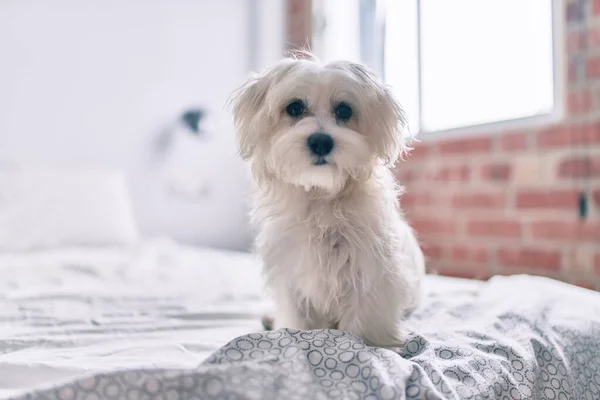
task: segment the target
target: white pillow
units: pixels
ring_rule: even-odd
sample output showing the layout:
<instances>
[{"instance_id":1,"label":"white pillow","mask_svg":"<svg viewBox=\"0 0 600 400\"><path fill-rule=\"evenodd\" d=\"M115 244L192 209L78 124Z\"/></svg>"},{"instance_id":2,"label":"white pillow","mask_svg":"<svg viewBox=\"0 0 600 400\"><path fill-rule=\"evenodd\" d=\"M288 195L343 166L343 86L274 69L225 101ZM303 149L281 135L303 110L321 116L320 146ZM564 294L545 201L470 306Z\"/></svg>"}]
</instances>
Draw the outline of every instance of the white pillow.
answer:
<instances>
[{"instance_id":1,"label":"white pillow","mask_svg":"<svg viewBox=\"0 0 600 400\"><path fill-rule=\"evenodd\" d=\"M69 169L55 169L31 167L18 168L0 168L0 251L18 251L64 247L126 245L138 242L138 233L124 177L116 171Z\"/></svg>"}]
</instances>

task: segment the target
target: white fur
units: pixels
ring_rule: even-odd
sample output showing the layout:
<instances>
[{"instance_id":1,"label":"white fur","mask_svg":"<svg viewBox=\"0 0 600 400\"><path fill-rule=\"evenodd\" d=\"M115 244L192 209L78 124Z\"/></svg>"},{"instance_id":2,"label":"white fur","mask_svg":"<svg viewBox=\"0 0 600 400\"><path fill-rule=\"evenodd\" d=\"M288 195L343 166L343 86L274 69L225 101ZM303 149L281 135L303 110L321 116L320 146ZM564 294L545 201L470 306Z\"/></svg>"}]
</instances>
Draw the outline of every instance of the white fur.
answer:
<instances>
[{"instance_id":1,"label":"white fur","mask_svg":"<svg viewBox=\"0 0 600 400\"><path fill-rule=\"evenodd\" d=\"M302 329L337 328L359 336L372 345L395 346L402 344L402 317L417 304L424 270L424 259L416 238L403 217L397 203L399 192L393 177L392 165L408 148L401 133L405 122L402 110L387 88L363 65L347 62L338 62L325 65L306 53L304 58L286 58L263 74L248 81L233 97L234 116L241 156L249 162L254 180L254 206L251 219L258 230L256 245L263 262L268 286L272 291L277 309L275 326ZM328 132L336 143L325 165L313 165L313 158L307 146L307 137L314 132ZM307 103L308 113L299 120L286 115L285 108L295 98ZM354 116L346 123L338 122L332 112L334 105L342 101L352 106Z\"/></svg>"}]
</instances>

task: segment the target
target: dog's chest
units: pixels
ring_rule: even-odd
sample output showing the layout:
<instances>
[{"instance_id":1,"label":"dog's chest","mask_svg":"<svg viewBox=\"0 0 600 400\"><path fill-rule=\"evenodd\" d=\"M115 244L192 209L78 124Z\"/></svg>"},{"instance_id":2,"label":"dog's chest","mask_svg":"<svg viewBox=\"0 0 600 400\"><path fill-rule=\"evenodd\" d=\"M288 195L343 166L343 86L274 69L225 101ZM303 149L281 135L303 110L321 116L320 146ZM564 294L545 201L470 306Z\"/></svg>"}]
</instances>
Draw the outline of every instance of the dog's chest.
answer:
<instances>
[{"instance_id":1,"label":"dog's chest","mask_svg":"<svg viewBox=\"0 0 600 400\"><path fill-rule=\"evenodd\" d=\"M290 250L291 275L293 279L293 284L300 294L310 299L317 299L332 293L337 297L348 290L351 276L351 267L355 256L351 250L350 244L343 231L332 229L316 235L307 232L291 241L295 243Z\"/></svg>"},{"instance_id":2,"label":"dog's chest","mask_svg":"<svg viewBox=\"0 0 600 400\"><path fill-rule=\"evenodd\" d=\"M277 259L271 267L278 269L278 274L297 295L306 298L318 310L326 314L335 303L348 301L354 296L365 281L365 266L374 264L373 248L367 245L373 242L368 236L373 227L360 226L361 219L349 218L345 215L328 215L324 217L318 213L287 229L276 228L268 236L272 238L279 232L277 243Z\"/></svg>"}]
</instances>

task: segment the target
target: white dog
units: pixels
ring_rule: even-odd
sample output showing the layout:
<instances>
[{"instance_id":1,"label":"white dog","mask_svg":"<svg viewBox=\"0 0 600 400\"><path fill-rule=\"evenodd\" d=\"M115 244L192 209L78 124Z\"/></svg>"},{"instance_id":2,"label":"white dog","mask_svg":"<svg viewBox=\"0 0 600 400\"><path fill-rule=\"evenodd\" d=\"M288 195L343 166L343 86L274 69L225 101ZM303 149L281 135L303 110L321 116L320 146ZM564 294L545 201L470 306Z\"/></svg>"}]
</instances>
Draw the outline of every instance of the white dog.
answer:
<instances>
[{"instance_id":1,"label":"white dog","mask_svg":"<svg viewBox=\"0 0 600 400\"><path fill-rule=\"evenodd\" d=\"M283 60L263 74L248 81L233 97L233 110L241 156L249 161L254 182L254 206L251 219L258 230L256 243L277 310L274 323L276 328L316 329L335 328L357 335L370 344L380 346L401 346L404 336L401 322L405 312L417 305L424 268L424 258L415 236L403 217L397 202L399 191L393 176L392 167L396 160L409 149L402 134L405 122L403 110L390 93L366 67L352 62L337 62L324 65L308 53Z\"/></svg>"}]
</instances>

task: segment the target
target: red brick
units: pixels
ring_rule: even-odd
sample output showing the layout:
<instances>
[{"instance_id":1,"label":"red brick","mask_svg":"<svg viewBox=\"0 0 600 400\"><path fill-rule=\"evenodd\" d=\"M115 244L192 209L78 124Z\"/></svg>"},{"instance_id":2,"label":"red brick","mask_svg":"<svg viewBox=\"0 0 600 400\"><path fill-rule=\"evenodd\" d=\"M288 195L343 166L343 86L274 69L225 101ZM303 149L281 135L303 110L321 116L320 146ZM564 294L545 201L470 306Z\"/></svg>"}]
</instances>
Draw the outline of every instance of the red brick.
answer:
<instances>
[{"instance_id":1,"label":"red brick","mask_svg":"<svg viewBox=\"0 0 600 400\"><path fill-rule=\"evenodd\" d=\"M549 148L582 145L587 145L596 143L600 143L600 123L596 121L592 123L586 123L574 125L559 125L550 127L539 132L537 139L538 148Z\"/></svg>"},{"instance_id":2,"label":"red brick","mask_svg":"<svg viewBox=\"0 0 600 400\"><path fill-rule=\"evenodd\" d=\"M471 173L471 169L469 166L463 165L465 166L458 167L455 172L452 176L456 178L453 180L467 181L470 179Z\"/></svg>"},{"instance_id":3,"label":"red brick","mask_svg":"<svg viewBox=\"0 0 600 400\"><path fill-rule=\"evenodd\" d=\"M462 246L457 245L452 248L451 253L451 260L457 262L471 262L478 263L482 264L488 262L488 252L487 248L482 247Z\"/></svg>"},{"instance_id":4,"label":"red brick","mask_svg":"<svg viewBox=\"0 0 600 400\"><path fill-rule=\"evenodd\" d=\"M434 171L429 171L428 175L428 179L436 181L446 182L453 181L463 182L468 181L471 175L471 168L467 165L461 165L459 166L453 166L443 167Z\"/></svg>"},{"instance_id":5,"label":"red brick","mask_svg":"<svg viewBox=\"0 0 600 400\"><path fill-rule=\"evenodd\" d=\"M600 57L598 56L594 56L596 57L591 57L587 60L586 65L586 76L591 79L598 78L600 77Z\"/></svg>"},{"instance_id":6,"label":"red brick","mask_svg":"<svg viewBox=\"0 0 600 400\"><path fill-rule=\"evenodd\" d=\"M443 252L443 247L439 245L431 244L422 244L421 247L426 259L431 260L438 260L442 258Z\"/></svg>"},{"instance_id":7,"label":"red brick","mask_svg":"<svg viewBox=\"0 0 600 400\"><path fill-rule=\"evenodd\" d=\"M397 170L396 173L396 179L402 184L407 184L415 181L419 178L420 174L417 170L409 168L406 166L401 165Z\"/></svg>"},{"instance_id":8,"label":"red brick","mask_svg":"<svg viewBox=\"0 0 600 400\"><path fill-rule=\"evenodd\" d=\"M595 290L596 284L597 279L591 278L587 278L589 279L578 279L572 282L572 284L583 288L591 290Z\"/></svg>"},{"instance_id":9,"label":"red brick","mask_svg":"<svg viewBox=\"0 0 600 400\"><path fill-rule=\"evenodd\" d=\"M568 82L571 83L575 82L577 79L577 68L576 64L573 61L569 60L567 68L567 72Z\"/></svg>"},{"instance_id":10,"label":"red brick","mask_svg":"<svg viewBox=\"0 0 600 400\"><path fill-rule=\"evenodd\" d=\"M600 189L597 189L593 191L592 196L593 200L597 207L600 207Z\"/></svg>"},{"instance_id":11,"label":"red brick","mask_svg":"<svg viewBox=\"0 0 600 400\"><path fill-rule=\"evenodd\" d=\"M445 141L438 144L438 149L441 154L463 154L482 153L489 152L492 147L492 140L488 137L478 137L472 138Z\"/></svg>"},{"instance_id":12,"label":"red brick","mask_svg":"<svg viewBox=\"0 0 600 400\"><path fill-rule=\"evenodd\" d=\"M561 253L558 251L550 251L531 249L512 249L502 248L497 251L497 259L500 264L507 267L522 268L533 268L554 271L560 270L561 264Z\"/></svg>"},{"instance_id":13,"label":"red brick","mask_svg":"<svg viewBox=\"0 0 600 400\"><path fill-rule=\"evenodd\" d=\"M589 48L596 48L600 47L600 27L589 28L591 29L588 32L588 44Z\"/></svg>"},{"instance_id":14,"label":"red brick","mask_svg":"<svg viewBox=\"0 0 600 400\"><path fill-rule=\"evenodd\" d=\"M444 276L466 279L485 280L489 280L489 273L484 269L479 268L476 266L469 266L461 265L449 266L445 265L438 269L437 274Z\"/></svg>"},{"instance_id":15,"label":"red brick","mask_svg":"<svg viewBox=\"0 0 600 400\"><path fill-rule=\"evenodd\" d=\"M311 23L310 2L303 0L290 0L287 4L287 18L289 22L287 30L287 49L301 49L310 45L311 39Z\"/></svg>"},{"instance_id":16,"label":"red brick","mask_svg":"<svg viewBox=\"0 0 600 400\"><path fill-rule=\"evenodd\" d=\"M597 16L600 15L600 0L593 0L593 4L592 8L593 10L593 14Z\"/></svg>"},{"instance_id":17,"label":"red brick","mask_svg":"<svg viewBox=\"0 0 600 400\"><path fill-rule=\"evenodd\" d=\"M566 43L566 49L568 54L573 54L578 52L586 48L587 43L587 37L586 33L578 30L577 31L573 31L567 34Z\"/></svg>"},{"instance_id":18,"label":"red brick","mask_svg":"<svg viewBox=\"0 0 600 400\"><path fill-rule=\"evenodd\" d=\"M460 168L458 173L457 176L457 180L466 181L467 181L470 179L471 175L471 168L467 166L465 166Z\"/></svg>"},{"instance_id":19,"label":"red brick","mask_svg":"<svg viewBox=\"0 0 600 400\"><path fill-rule=\"evenodd\" d=\"M502 220L476 220L468 223L467 228L467 233L473 236L496 237L521 237L521 225L518 221Z\"/></svg>"},{"instance_id":20,"label":"red brick","mask_svg":"<svg viewBox=\"0 0 600 400\"><path fill-rule=\"evenodd\" d=\"M562 178L585 177L600 177L600 155L595 157L587 157L569 158L560 162L557 169L557 175Z\"/></svg>"},{"instance_id":21,"label":"red brick","mask_svg":"<svg viewBox=\"0 0 600 400\"><path fill-rule=\"evenodd\" d=\"M431 205L434 203L432 194L428 192L420 192L410 191L400 196L400 205L404 207L425 206Z\"/></svg>"},{"instance_id":22,"label":"red brick","mask_svg":"<svg viewBox=\"0 0 600 400\"><path fill-rule=\"evenodd\" d=\"M482 180L499 181L506 181L510 179L512 169L510 164L506 163L491 163L489 164L484 164L481 168L480 173Z\"/></svg>"},{"instance_id":23,"label":"red brick","mask_svg":"<svg viewBox=\"0 0 600 400\"><path fill-rule=\"evenodd\" d=\"M451 166L443 167L434 172L430 173L430 179L437 181L441 181L445 182L450 181L457 181L461 182L468 181L470 177L471 171L469 166L465 165L459 166Z\"/></svg>"},{"instance_id":24,"label":"red brick","mask_svg":"<svg viewBox=\"0 0 600 400\"><path fill-rule=\"evenodd\" d=\"M429 144L420 143L416 143L413 150L409 154L408 160L414 161L426 159L432 155L433 151L433 146Z\"/></svg>"},{"instance_id":25,"label":"red brick","mask_svg":"<svg viewBox=\"0 0 600 400\"><path fill-rule=\"evenodd\" d=\"M431 234L452 234L456 233L457 227L455 222L451 220L447 220L436 218L412 218L411 224L416 233L421 236Z\"/></svg>"},{"instance_id":26,"label":"red brick","mask_svg":"<svg viewBox=\"0 0 600 400\"><path fill-rule=\"evenodd\" d=\"M591 90L587 89L575 91L569 93L567 97L567 112L572 115L575 115L584 113L588 113L592 110L593 106L593 96Z\"/></svg>"},{"instance_id":27,"label":"red brick","mask_svg":"<svg viewBox=\"0 0 600 400\"><path fill-rule=\"evenodd\" d=\"M528 147L527 138L527 134L523 133L507 133L500 136L500 146L502 150L514 151L517 150L523 150Z\"/></svg>"},{"instance_id":28,"label":"red brick","mask_svg":"<svg viewBox=\"0 0 600 400\"><path fill-rule=\"evenodd\" d=\"M536 239L545 239L561 241L576 242L588 241L600 243L600 222L586 221L555 221L534 221L531 226L531 234Z\"/></svg>"},{"instance_id":29,"label":"red brick","mask_svg":"<svg viewBox=\"0 0 600 400\"><path fill-rule=\"evenodd\" d=\"M558 190L552 189L523 189L516 194L516 204L517 208L537 209L571 209L576 210L578 206L580 192L575 189Z\"/></svg>"},{"instance_id":30,"label":"red brick","mask_svg":"<svg viewBox=\"0 0 600 400\"><path fill-rule=\"evenodd\" d=\"M474 208L500 208L506 206L506 196L502 193L473 193L469 194L463 194L457 195L452 198L452 205L457 208L467 209Z\"/></svg>"},{"instance_id":31,"label":"red brick","mask_svg":"<svg viewBox=\"0 0 600 400\"><path fill-rule=\"evenodd\" d=\"M431 170L427 171L426 175L426 179L428 180L443 181L448 181L450 176L450 168L448 167L444 167L446 168L442 168L435 170Z\"/></svg>"}]
</instances>

